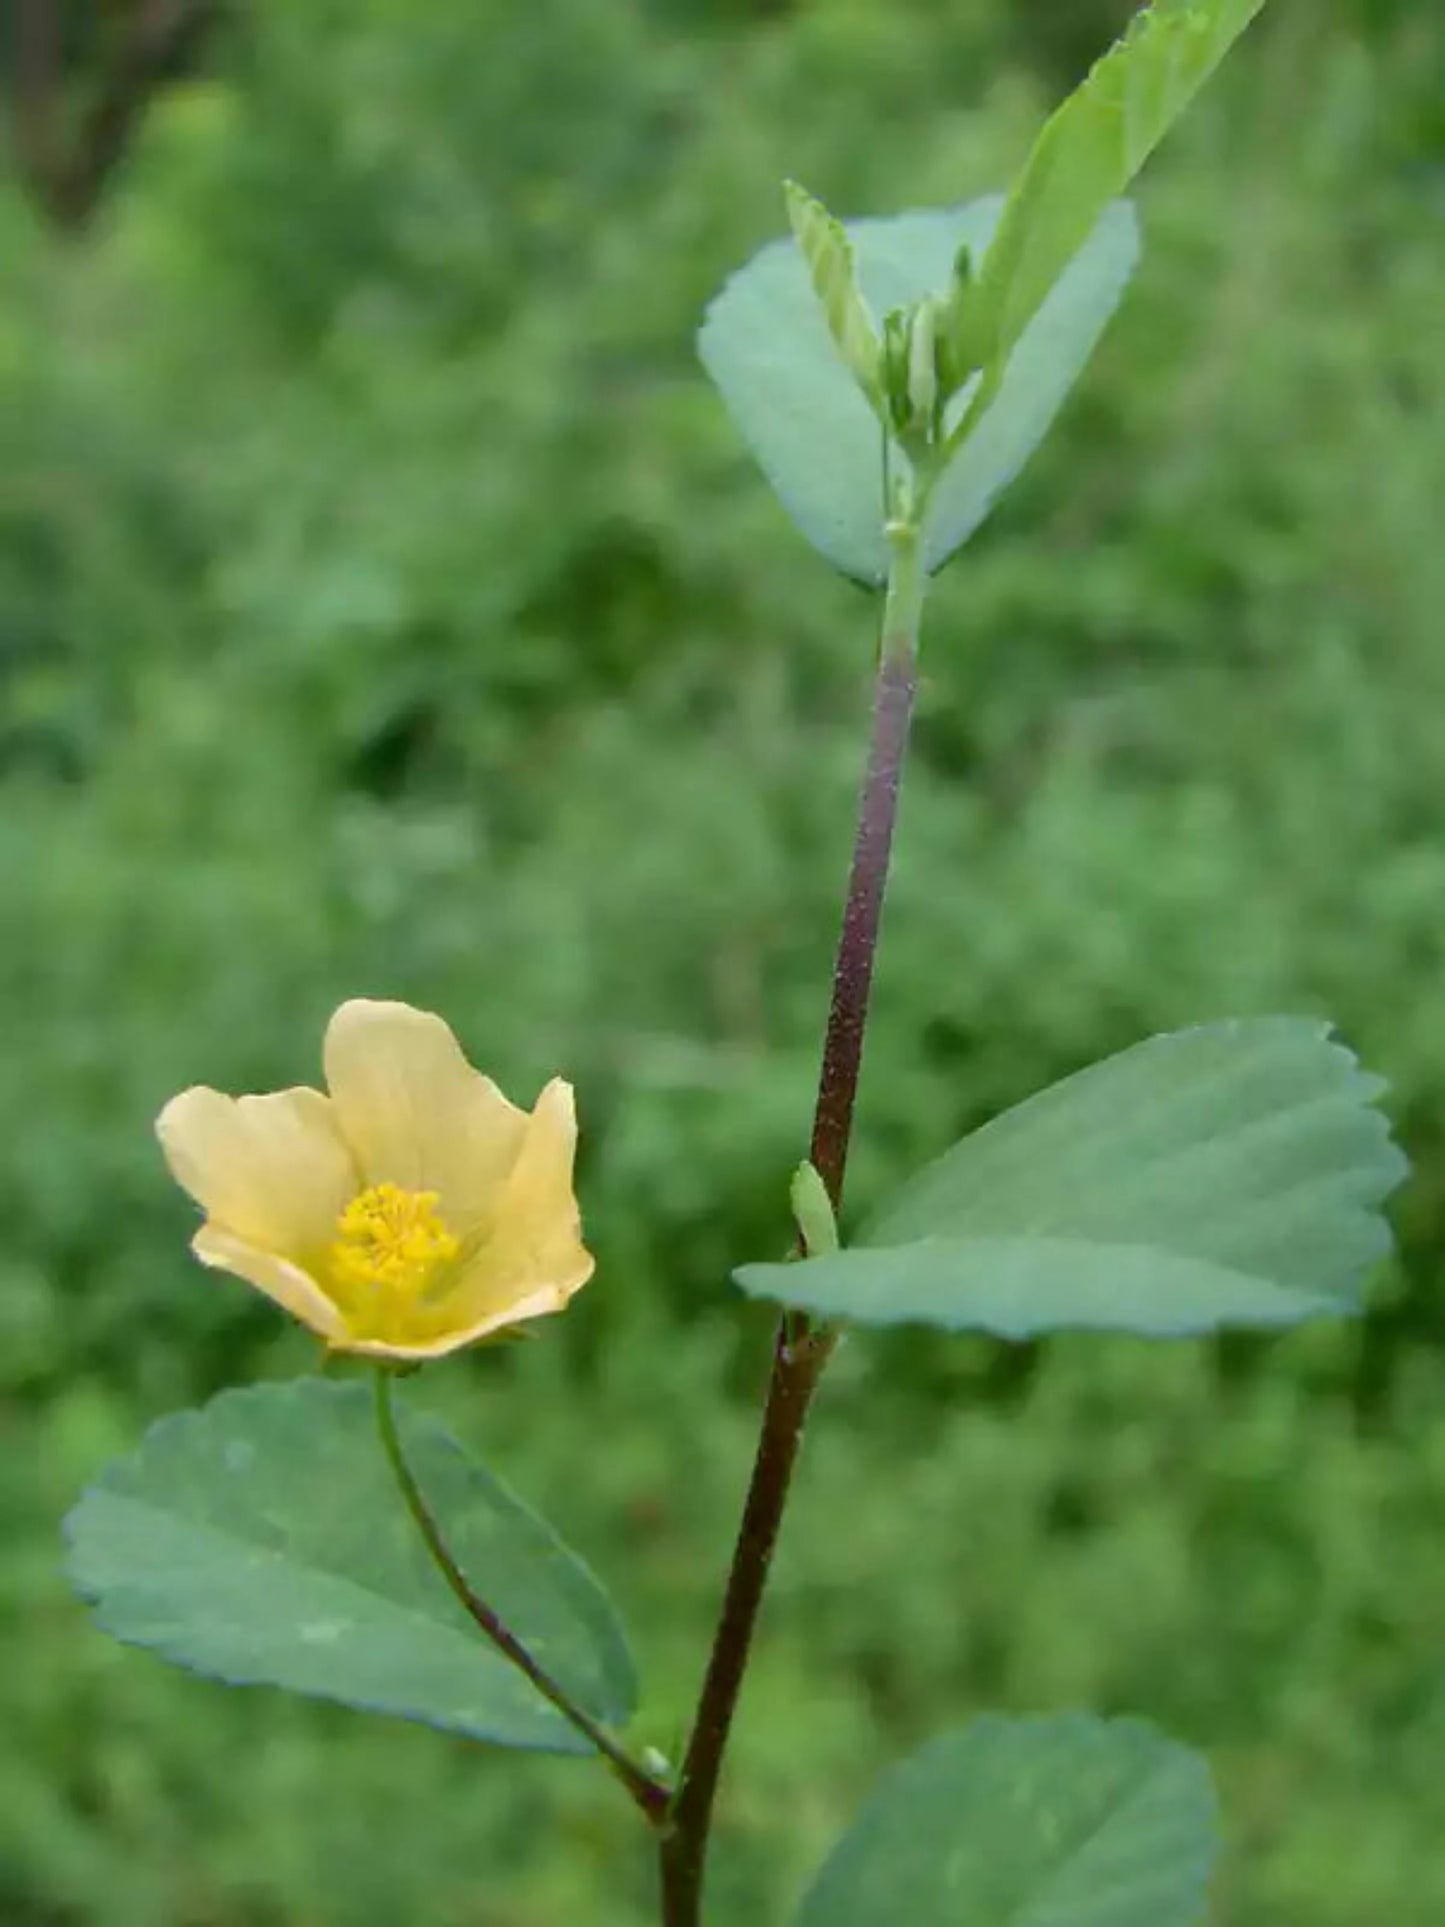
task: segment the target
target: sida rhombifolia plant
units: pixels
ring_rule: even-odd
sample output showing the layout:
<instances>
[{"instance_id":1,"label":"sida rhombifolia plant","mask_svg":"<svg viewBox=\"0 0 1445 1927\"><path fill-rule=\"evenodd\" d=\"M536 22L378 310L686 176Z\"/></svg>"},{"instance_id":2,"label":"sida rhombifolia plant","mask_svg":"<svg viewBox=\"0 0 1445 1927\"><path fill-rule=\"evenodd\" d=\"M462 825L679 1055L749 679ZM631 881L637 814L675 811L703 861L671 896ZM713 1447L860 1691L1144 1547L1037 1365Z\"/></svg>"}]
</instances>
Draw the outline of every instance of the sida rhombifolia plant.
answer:
<instances>
[{"instance_id":1,"label":"sida rhombifolia plant","mask_svg":"<svg viewBox=\"0 0 1445 1927\"><path fill-rule=\"evenodd\" d=\"M1122 294L1139 252L1135 216L1120 194L1264 0L1156 0L1046 124L1011 192L958 207L841 224L798 186L786 189L794 239L764 247L717 296L701 332L701 355L745 438L801 532L842 572L885 591L871 730L809 1147L791 1182L798 1245L787 1261L740 1263L736 1284L782 1309L752 1478L689 1738L672 1761L637 1737L635 1668L608 1596L545 1523L397 1386L424 1363L562 1310L593 1272L571 1183L576 1124L571 1087L555 1079L525 1113L473 1068L441 1018L394 1002L344 1003L324 1039L325 1094L308 1087L236 1099L196 1087L167 1104L157 1127L172 1173L204 1211L195 1255L259 1288L339 1353L371 1361L371 1384L317 1377L230 1391L155 1425L134 1456L105 1470L68 1519L70 1574L106 1632L222 1681L282 1686L499 1745L590 1756L612 1773L655 1838L664 1927L699 1923L715 1795L808 1411L844 1326L912 1322L1017 1340L1067 1328L1169 1337L1351 1315L1388 1240L1379 1206L1404 1173L1367 1075L1319 1022L1290 1016L1226 1022L1150 1039L1039 1094L944 1152L843 1235L839 1215L927 587L1037 445ZM1021 1719L983 1716L889 1772L801 1901L799 1927L1187 1927L1203 1919L1216 1837L1208 1768L1144 1722L1072 1714Z\"/></svg>"}]
</instances>

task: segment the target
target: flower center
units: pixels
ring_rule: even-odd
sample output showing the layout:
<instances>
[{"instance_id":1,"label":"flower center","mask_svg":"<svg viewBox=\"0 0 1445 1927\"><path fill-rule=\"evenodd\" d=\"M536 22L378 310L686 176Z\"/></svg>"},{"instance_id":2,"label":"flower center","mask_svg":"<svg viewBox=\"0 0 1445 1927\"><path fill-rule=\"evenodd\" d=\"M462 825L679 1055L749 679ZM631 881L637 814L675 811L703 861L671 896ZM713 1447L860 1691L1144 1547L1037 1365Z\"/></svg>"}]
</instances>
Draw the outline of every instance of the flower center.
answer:
<instances>
[{"instance_id":1,"label":"flower center","mask_svg":"<svg viewBox=\"0 0 1445 1927\"><path fill-rule=\"evenodd\" d=\"M392 1303L415 1301L440 1269L457 1259L461 1246L438 1214L438 1193L409 1191L388 1181L366 1188L346 1206L337 1223L338 1238L331 1252L334 1279L346 1291L360 1293L364 1303L379 1292Z\"/></svg>"}]
</instances>

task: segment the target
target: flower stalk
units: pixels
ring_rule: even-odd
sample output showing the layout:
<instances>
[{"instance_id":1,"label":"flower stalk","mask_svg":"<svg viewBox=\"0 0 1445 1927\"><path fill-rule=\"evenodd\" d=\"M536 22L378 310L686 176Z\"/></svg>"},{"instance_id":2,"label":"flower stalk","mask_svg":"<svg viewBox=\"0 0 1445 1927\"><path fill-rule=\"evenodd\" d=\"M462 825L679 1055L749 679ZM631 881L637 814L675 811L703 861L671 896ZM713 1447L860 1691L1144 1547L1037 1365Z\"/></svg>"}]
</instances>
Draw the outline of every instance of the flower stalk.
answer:
<instances>
[{"instance_id":1,"label":"flower stalk","mask_svg":"<svg viewBox=\"0 0 1445 1927\"><path fill-rule=\"evenodd\" d=\"M393 1370L380 1365L374 1375L375 1411L381 1445L402 1497L431 1558L457 1600L483 1634L595 1748L654 1827L662 1825L670 1808L671 1790L629 1754L614 1736L574 1701L489 1605L476 1594L453 1556L407 1462L397 1429L392 1390Z\"/></svg>"},{"instance_id":2,"label":"flower stalk","mask_svg":"<svg viewBox=\"0 0 1445 1927\"><path fill-rule=\"evenodd\" d=\"M837 1337L832 1328L789 1310L778 1328L756 1455L713 1645L660 1856L662 1927L699 1927L708 1840L722 1765L812 1399ZM888 526L892 555L873 704L870 744L837 952L809 1153L836 1212L841 1200L866 1031L867 1017L901 781L916 691L918 638L927 580L920 549L918 511Z\"/></svg>"}]
</instances>

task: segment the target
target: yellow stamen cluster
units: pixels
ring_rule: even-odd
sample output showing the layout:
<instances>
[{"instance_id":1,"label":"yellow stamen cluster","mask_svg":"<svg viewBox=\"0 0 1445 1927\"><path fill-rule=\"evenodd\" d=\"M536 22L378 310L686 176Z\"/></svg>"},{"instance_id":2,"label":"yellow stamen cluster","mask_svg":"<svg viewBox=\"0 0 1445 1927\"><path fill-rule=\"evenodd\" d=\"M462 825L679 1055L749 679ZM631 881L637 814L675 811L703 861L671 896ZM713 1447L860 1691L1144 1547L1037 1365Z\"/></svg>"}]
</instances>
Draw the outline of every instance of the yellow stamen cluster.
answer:
<instances>
[{"instance_id":1,"label":"yellow stamen cluster","mask_svg":"<svg viewBox=\"0 0 1445 1927\"><path fill-rule=\"evenodd\" d=\"M337 1223L338 1238L331 1251L333 1281L345 1291L373 1295L379 1290L393 1301L413 1300L422 1294L438 1272L458 1258L461 1243L448 1230L439 1213L437 1192L411 1192L388 1181L366 1188L346 1206Z\"/></svg>"}]
</instances>

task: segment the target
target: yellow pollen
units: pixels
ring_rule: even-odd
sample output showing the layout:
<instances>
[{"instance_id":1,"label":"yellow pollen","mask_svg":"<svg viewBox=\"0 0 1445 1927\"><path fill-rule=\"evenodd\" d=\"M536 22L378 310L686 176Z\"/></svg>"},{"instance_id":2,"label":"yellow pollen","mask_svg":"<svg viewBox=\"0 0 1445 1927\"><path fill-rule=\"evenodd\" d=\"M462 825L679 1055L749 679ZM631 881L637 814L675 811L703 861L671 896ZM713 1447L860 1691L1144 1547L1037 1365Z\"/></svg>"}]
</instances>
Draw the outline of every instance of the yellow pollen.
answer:
<instances>
[{"instance_id":1,"label":"yellow pollen","mask_svg":"<svg viewBox=\"0 0 1445 1927\"><path fill-rule=\"evenodd\" d=\"M460 1241L449 1232L437 1209L438 1193L409 1191L387 1181L367 1188L349 1203L338 1219L338 1239L330 1251L335 1279L340 1285L373 1294L379 1287L388 1297L405 1301L418 1297L439 1270L457 1258Z\"/></svg>"}]
</instances>

